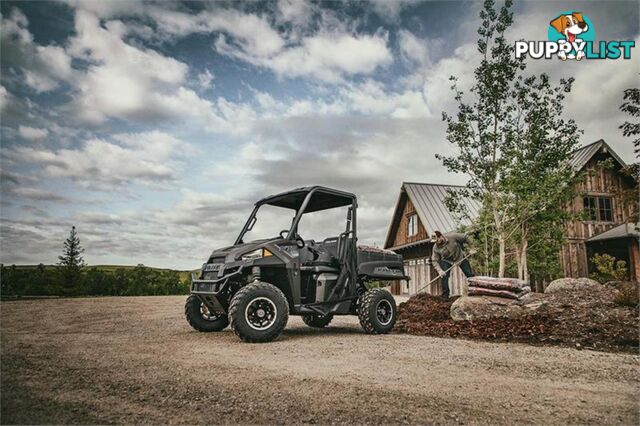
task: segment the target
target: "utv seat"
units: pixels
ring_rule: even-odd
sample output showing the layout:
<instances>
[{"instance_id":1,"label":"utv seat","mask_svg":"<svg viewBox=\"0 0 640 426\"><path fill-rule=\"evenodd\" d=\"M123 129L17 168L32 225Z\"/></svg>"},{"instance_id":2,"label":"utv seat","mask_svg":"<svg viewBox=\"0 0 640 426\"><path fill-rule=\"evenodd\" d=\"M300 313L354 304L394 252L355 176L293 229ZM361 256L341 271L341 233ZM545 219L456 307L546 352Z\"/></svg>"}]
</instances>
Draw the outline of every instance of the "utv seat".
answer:
<instances>
[{"instance_id":1,"label":"utv seat","mask_svg":"<svg viewBox=\"0 0 640 426\"><path fill-rule=\"evenodd\" d=\"M302 266L304 268L312 268L304 270L312 270L315 272L339 272L338 264L336 256L337 248L337 241L333 241L326 245L327 239L325 242L309 245L309 248L314 252L314 259L304 262ZM320 268L316 271L314 268L316 267Z\"/></svg>"}]
</instances>

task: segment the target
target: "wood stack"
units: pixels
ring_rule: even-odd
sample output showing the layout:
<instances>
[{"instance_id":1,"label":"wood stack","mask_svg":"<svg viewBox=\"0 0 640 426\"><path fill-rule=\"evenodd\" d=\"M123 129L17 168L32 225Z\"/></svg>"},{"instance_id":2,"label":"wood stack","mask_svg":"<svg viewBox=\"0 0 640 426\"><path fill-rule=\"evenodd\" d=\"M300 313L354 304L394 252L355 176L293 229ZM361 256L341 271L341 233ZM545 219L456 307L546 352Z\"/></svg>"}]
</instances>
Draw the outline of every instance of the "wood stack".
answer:
<instances>
[{"instance_id":1,"label":"wood stack","mask_svg":"<svg viewBox=\"0 0 640 426\"><path fill-rule=\"evenodd\" d=\"M489 296L513 299L519 299L530 292L531 290L525 281L513 278L498 278L483 276L468 277L469 292L469 296Z\"/></svg>"}]
</instances>

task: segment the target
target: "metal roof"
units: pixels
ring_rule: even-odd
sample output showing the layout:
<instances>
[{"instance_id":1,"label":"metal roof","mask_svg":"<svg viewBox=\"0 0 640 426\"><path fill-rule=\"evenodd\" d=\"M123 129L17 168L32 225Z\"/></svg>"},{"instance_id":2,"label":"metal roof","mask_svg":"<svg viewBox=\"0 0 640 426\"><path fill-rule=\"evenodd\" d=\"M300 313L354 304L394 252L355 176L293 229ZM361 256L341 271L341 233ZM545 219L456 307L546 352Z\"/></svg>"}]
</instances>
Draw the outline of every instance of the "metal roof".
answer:
<instances>
[{"instance_id":1,"label":"metal roof","mask_svg":"<svg viewBox=\"0 0 640 426\"><path fill-rule=\"evenodd\" d=\"M391 238L399 222L399 215L404 207L402 204L403 194L411 201L422 224L428 235L438 230L444 233L457 230L459 226L469 224L469 220L461 219L449 211L444 201L449 191L462 190L464 186L452 185L446 185L426 183L404 182L402 185L400 195L397 200L392 221L389 227L385 241L385 248L391 247L392 242ZM462 203L471 219L475 219L481 208L481 202L467 197L461 197ZM395 249L417 245L428 240L422 240L400 246Z\"/></svg>"},{"instance_id":2,"label":"metal roof","mask_svg":"<svg viewBox=\"0 0 640 426\"><path fill-rule=\"evenodd\" d=\"M602 139L577 149L574 153L572 157L569 161L569 165L577 171L580 171L588 162L592 157L602 149L612 155L622 166L626 166L625 162L617 155L617 153Z\"/></svg>"},{"instance_id":3,"label":"metal roof","mask_svg":"<svg viewBox=\"0 0 640 426\"><path fill-rule=\"evenodd\" d=\"M636 238L640 236L640 223L626 223L615 227L609 230L599 234L587 240L587 242L592 242L623 238Z\"/></svg>"},{"instance_id":4,"label":"metal roof","mask_svg":"<svg viewBox=\"0 0 640 426\"><path fill-rule=\"evenodd\" d=\"M468 220L460 222L456 216L450 212L445 203L445 199L449 191L454 192L463 188L459 186L404 182L403 186L409 198L412 202L421 221L426 230L429 234L437 230L444 232L448 232L456 230L462 224L468 224ZM471 218L475 218L480 210L481 206L480 202L467 197L462 197L461 202Z\"/></svg>"}]
</instances>

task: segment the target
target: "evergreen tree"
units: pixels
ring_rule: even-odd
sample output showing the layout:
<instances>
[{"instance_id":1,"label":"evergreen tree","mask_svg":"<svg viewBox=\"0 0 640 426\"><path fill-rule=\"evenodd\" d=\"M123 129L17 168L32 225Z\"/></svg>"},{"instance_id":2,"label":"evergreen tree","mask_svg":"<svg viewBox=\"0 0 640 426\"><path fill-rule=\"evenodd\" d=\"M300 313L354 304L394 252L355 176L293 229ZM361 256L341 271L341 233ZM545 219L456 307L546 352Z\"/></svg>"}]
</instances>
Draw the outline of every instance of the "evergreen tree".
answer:
<instances>
[{"instance_id":1,"label":"evergreen tree","mask_svg":"<svg viewBox=\"0 0 640 426\"><path fill-rule=\"evenodd\" d=\"M77 234L75 226L72 226L69 237L65 240L63 254L58 257L63 287L62 292L67 295L70 295L78 292L81 279L81 269L85 264L83 257L84 249L80 244L80 240Z\"/></svg>"}]
</instances>

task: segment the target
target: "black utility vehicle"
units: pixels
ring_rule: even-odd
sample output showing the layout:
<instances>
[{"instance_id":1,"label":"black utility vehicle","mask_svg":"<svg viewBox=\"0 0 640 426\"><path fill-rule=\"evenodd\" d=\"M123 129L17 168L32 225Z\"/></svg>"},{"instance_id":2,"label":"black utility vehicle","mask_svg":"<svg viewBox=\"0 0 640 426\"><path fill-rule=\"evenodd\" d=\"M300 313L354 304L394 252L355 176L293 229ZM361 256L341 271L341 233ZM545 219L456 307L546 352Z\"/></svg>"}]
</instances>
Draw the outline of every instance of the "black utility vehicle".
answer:
<instances>
[{"instance_id":1,"label":"black utility vehicle","mask_svg":"<svg viewBox=\"0 0 640 426\"><path fill-rule=\"evenodd\" d=\"M367 289L367 285L373 281L406 280L401 256L385 250L357 246L357 200L354 194L319 186L296 189L259 200L232 247L215 250L203 266L198 276L192 275L191 293L186 302L185 311L187 320L194 329L204 332L220 331L229 325L240 338L248 342L266 342L277 338L286 326L289 315L301 315L305 323L312 327L326 327L335 315L357 315L364 330L368 333L388 333L394 326L396 319L396 305L391 293L380 288ZM346 211L346 223L344 231L321 242L305 239L297 233L301 219L305 214L337 208ZM244 241L258 220L258 215L266 205L289 209L293 217L290 227L281 231L278 236L248 242Z\"/></svg>"}]
</instances>

